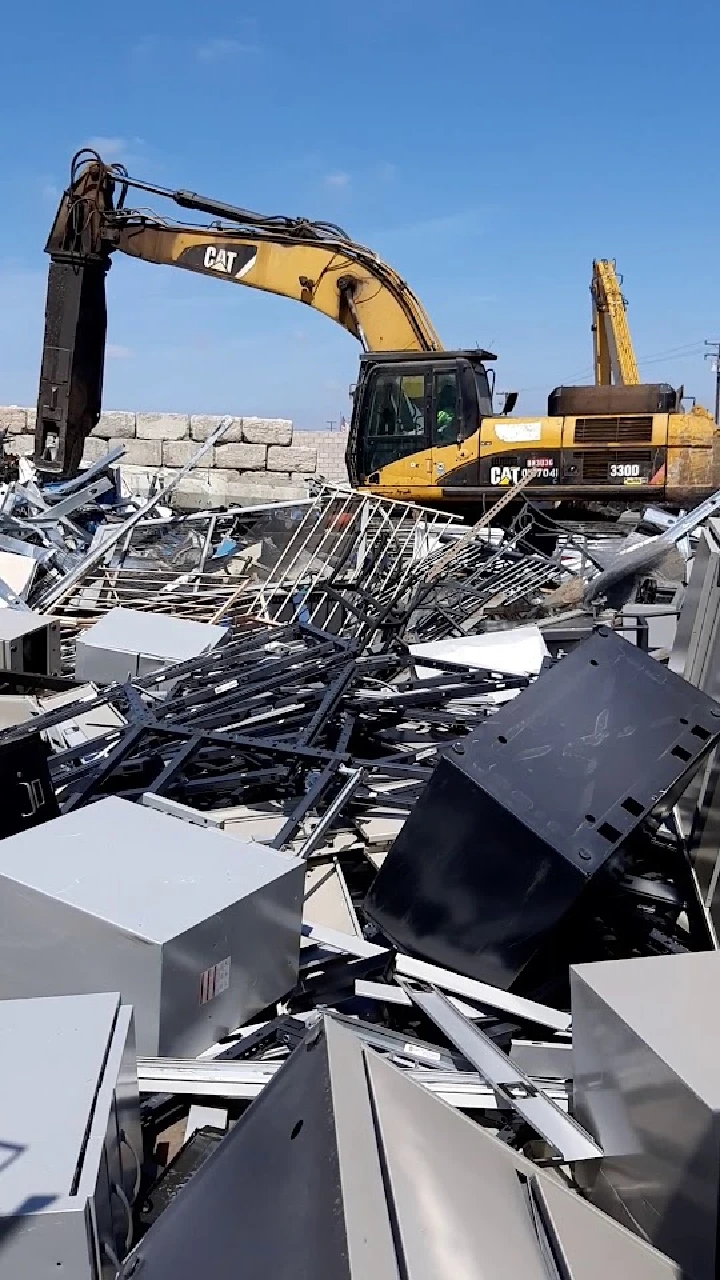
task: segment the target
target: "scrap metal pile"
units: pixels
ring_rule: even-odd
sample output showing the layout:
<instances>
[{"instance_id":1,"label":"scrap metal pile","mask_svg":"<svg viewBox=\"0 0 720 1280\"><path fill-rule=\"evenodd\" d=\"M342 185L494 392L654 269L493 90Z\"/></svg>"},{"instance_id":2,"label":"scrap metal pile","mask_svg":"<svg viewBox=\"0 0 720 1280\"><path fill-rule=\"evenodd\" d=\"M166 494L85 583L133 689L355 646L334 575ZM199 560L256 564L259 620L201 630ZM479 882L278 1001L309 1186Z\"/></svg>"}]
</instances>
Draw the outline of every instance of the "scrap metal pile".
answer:
<instances>
[{"instance_id":1,"label":"scrap metal pile","mask_svg":"<svg viewBox=\"0 0 720 1280\"><path fill-rule=\"evenodd\" d=\"M688 1013L679 1036L669 1035L663 1000L681 1022L697 987L720 978L712 911L718 877L714 824L720 713L711 676L720 620L718 501L674 523L651 511L635 524L562 528L528 504L499 526L514 491L471 530L438 512L320 485L302 502L175 517L159 495L128 505L106 459L77 481L43 488L30 473L6 481L0 516L0 756L5 784L0 839L0 1035L21 1044L3 1078L0 1278L50 1275L48 1259L80 1277L237 1276L427 1277L715 1275L719 1184L713 1136L701 1193L692 1170L697 1134L719 1105L692 1063L713 1062L714 1042ZM42 1106L75 1118L48 1160L45 1109L28 1129L21 1102L39 1088L32 1064L54 1027L56 1064ZM642 1081L675 1082L649 1111ZM661 628L680 613L677 644Z\"/></svg>"}]
</instances>

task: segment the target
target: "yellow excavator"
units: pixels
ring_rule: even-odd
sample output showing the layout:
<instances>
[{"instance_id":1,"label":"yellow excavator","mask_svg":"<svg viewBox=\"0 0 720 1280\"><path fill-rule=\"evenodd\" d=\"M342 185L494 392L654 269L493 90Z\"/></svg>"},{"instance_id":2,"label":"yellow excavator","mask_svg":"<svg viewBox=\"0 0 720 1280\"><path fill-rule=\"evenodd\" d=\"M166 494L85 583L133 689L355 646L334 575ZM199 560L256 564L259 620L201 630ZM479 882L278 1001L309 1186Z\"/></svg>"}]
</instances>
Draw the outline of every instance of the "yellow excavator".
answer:
<instances>
[{"instance_id":1,"label":"yellow excavator","mask_svg":"<svg viewBox=\"0 0 720 1280\"><path fill-rule=\"evenodd\" d=\"M638 367L626 317L627 304L620 287L622 278L618 279L614 261L603 259L594 260L590 287L592 302L592 326L595 384L599 386L612 385L638 385L640 381Z\"/></svg>"},{"instance_id":2,"label":"yellow excavator","mask_svg":"<svg viewBox=\"0 0 720 1280\"><path fill-rule=\"evenodd\" d=\"M121 165L106 165L95 151L78 152L46 246L50 262L36 428L35 459L39 469L52 475L69 475L79 467L84 440L100 416L106 329L105 279L114 253L169 265L290 298L326 314L359 340L364 349L354 396L347 454L348 473L354 486L388 497L410 499L473 515L530 472L530 486L544 500L636 502L640 498L682 505L695 504L715 488L716 429L707 411L682 412L681 395L668 385L609 380L612 363L622 354L621 317L602 271L593 272L593 304L597 368L603 372L596 386L558 387L550 394L547 415L511 416L517 397L510 392L500 415L493 408L494 377L487 369L495 355L483 350L445 351L420 301L393 269L334 224L253 213L186 191L168 189L130 177ZM127 204L130 191L148 192L214 220L207 225L177 223Z\"/></svg>"}]
</instances>

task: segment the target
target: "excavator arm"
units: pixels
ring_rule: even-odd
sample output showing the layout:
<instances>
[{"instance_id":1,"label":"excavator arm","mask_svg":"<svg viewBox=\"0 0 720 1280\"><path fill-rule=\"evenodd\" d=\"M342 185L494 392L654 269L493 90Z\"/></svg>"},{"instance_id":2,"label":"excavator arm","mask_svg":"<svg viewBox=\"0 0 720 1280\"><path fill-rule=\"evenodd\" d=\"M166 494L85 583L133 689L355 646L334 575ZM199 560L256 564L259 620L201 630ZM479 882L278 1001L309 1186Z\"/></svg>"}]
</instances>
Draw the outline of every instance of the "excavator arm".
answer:
<instances>
[{"instance_id":1,"label":"excavator arm","mask_svg":"<svg viewBox=\"0 0 720 1280\"><path fill-rule=\"evenodd\" d=\"M313 307L341 325L362 343L365 350L441 350L440 342L420 304L393 270L376 259L365 263L349 244L305 241L287 237L277 240L264 239L255 232L145 224L128 225L120 230L116 246L119 251L145 261L171 265L293 299Z\"/></svg>"},{"instance_id":2,"label":"excavator arm","mask_svg":"<svg viewBox=\"0 0 720 1280\"><path fill-rule=\"evenodd\" d=\"M119 166L106 166L95 152L80 152L73 160L70 185L64 193L45 249L51 256L37 415L35 457L40 468L58 474L71 474L80 464L84 439L98 420L101 407L106 326L105 279L113 254L119 252L149 262L174 266L293 299L310 306L336 321L371 351L442 351L441 343L421 303L400 276L370 250L356 243L339 226L297 218L266 217L184 191L173 191L133 179ZM131 190L146 191L171 200L177 205L221 220L204 226L170 222L153 213L128 207L127 199Z\"/></svg>"},{"instance_id":3,"label":"excavator arm","mask_svg":"<svg viewBox=\"0 0 720 1280\"><path fill-rule=\"evenodd\" d=\"M595 382L597 386L616 385L636 385L640 383L639 373L626 316L627 303L621 291L614 263L609 260L594 260L591 287Z\"/></svg>"}]
</instances>

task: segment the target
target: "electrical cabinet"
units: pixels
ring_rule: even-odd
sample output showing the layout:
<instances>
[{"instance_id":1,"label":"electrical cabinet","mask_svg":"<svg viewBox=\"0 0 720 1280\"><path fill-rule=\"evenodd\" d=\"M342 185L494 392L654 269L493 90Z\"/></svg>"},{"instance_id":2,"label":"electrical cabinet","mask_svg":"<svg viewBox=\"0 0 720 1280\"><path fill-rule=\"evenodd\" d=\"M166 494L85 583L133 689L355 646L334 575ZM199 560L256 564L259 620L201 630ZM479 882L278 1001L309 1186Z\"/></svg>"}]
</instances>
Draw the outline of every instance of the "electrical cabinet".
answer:
<instances>
[{"instance_id":1,"label":"electrical cabinet","mask_svg":"<svg viewBox=\"0 0 720 1280\"><path fill-rule=\"evenodd\" d=\"M713 1013L713 994L720 983L720 952L705 952L577 965L571 971L574 1115L606 1151L598 1169L587 1169L587 1194L595 1203L623 1223L631 1225L676 1262L688 1280L715 1280L719 1268L720 1104L720 1025Z\"/></svg>"},{"instance_id":2,"label":"electrical cabinet","mask_svg":"<svg viewBox=\"0 0 720 1280\"><path fill-rule=\"evenodd\" d=\"M102 684L125 681L130 678L147 675L158 668L197 657L213 649L227 634L225 627L155 613L118 608L111 610L79 637L76 646L76 679L83 681L92 681Z\"/></svg>"},{"instance_id":3,"label":"electrical cabinet","mask_svg":"<svg viewBox=\"0 0 720 1280\"><path fill-rule=\"evenodd\" d=\"M0 842L0 998L116 989L134 1008L138 1048L143 1055L194 1056L288 992L297 980L305 864L296 858L198 826L113 796Z\"/></svg>"},{"instance_id":4,"label":"electrical cabinet","mask_svg":"<svg viewBox=\"0 0 720 1280\"><path fill-rule=\"evenodd\" d=\"M558 942L554 931L586 893L589 882L650 813L668 813L720 737L720 711L714 700L606 628L599 628L514 700L442 756L370 888L365 909L382 931L400 950L507 990L523 976L533 959Z\"/></svg>"},{"instance_id":5,"label":"electrical cabinet","mask_svg":"<svg viewBox=\"0 0 720 1280\"><path fill-rule=\"evenodd\" d=\"M58 620L29 610L2 608L0 612L0 669L12 673L58 676L62 675L60 624Z\"/></svg>"},{"instance_id":6,"label":"electrical cabinet","mask_svg":"<svg viewBox=\"0 0 720 1280\"><path fill-rule=\"evenodd\" d=\"M0 1062L0 1280L49 1280L57 1276L73 1280L111 1280L132 1244L131 1206L139 1187L142 1152L132 1011L115 992L0 1002L0 1042L4 1048Z\"/></svg>"}]
</instances>

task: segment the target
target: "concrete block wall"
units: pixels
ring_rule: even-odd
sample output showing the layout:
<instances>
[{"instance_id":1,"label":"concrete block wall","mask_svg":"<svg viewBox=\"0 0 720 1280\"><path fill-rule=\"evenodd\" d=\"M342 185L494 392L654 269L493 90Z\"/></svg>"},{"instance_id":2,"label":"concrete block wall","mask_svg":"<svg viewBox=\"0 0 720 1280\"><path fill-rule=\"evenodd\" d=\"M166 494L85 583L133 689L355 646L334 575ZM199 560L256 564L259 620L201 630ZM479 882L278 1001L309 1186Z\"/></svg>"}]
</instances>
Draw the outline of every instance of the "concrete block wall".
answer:
<instances>
[{"instance_id":1,"label":"concrete block wall","mask_svg":"<svg viewBox=\"0 0 720 1280\"><path fill-rule=\"evenodd\" d=\"M348 482L348 477L345 462L345 455L348 439L348 430L336 431L297 431L294 438L296 443L314 449L317 456L317 474L335 482Z\"/></svg>"},{"instance_id":2,"label":"concrete block wall","mask_svg":"<svg viewBox=\"0 0 720 1280\"><path fill-rule=\"evenodd\" d=\"M315 475L337 480L346 478L343 456L346 438L344 433L294 432L290 420L236 417L221 439L174 491L173 502L180 509L212 508L306 497L308 477ZM99 459L111 446L122 444L125 451L120 464L124 481L131 492L144 497L154 477L169 478L184 466L221 421L221 416L109 411L104 414L86 442L83 458L89 464ZM9 433L8 449L17 454L30 455L34 452L35 408L0 406L0 427Z\"/></svg>"}]
</instances>

